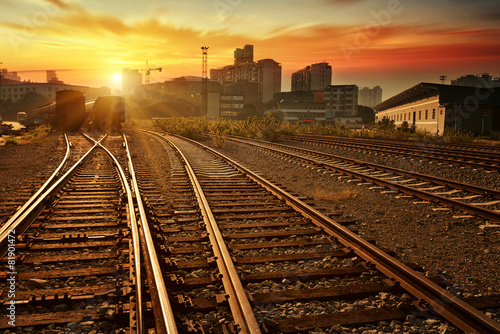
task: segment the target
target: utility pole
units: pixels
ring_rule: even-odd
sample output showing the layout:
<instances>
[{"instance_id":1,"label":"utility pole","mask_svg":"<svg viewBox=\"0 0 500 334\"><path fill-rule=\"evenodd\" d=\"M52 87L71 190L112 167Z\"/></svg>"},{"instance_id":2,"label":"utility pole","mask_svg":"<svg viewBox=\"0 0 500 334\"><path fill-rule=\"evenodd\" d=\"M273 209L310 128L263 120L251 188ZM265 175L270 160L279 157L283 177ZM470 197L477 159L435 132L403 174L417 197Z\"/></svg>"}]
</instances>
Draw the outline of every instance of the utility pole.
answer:
<instances>
[{"instance_id":1,"label":"utility pole","mask_svg":"<svg viewBox=\"0 0 500 334\"><path fill-rule=\"evenodd\" d=\"M207 71L207 50L210 48L206 46L202 46L201 48L202 52L202 97L201 95L202 101L201 110L203 115L207 115L208 111L208 107L207 103L208 97L208 91L207 86L208 82Z\"/></svg>"}]
</instances>

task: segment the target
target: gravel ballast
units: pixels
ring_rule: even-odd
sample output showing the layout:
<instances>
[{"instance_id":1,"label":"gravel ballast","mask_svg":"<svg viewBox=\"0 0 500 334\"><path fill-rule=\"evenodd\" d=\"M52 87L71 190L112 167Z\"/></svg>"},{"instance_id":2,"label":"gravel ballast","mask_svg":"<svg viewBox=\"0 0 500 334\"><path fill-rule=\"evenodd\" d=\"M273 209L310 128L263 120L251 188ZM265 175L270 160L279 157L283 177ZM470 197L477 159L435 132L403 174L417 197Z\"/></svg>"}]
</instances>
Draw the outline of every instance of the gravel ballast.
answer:
<instances>
[{"instance_id":1,"label":"gravel ballast","mask_svg":"<svg viewBox=\"0 0 500 334\"><path fill-rule=\"evenodd\" d=\"M219 151L258 172L265 177L281 184L289 191L313 198L317 207L323 208L328 212L336 213L341 212L340 218L353 218L356 222L355 226L362 237L375 239L379 246L395 250L400 261L415 263L426 269L428 276L440 275L452 282L457 295L464 296L482 294L500 293L500 233L496 229L480 229L487 222L479 218L452 218L464 214L457 211L433 211L440 206L433 204L415 204L422 201L412 198L396 198L399 194L383 194L381 189L370 190L370 185L359 186L329 175L298 163L290 163L274 155L252 150L227 142ZM467 182L467 174L473 179L472 183L478 184L478 173L484 173L486 182L491 185L498 175L476 171L471 171L458 167L458 173L449 166L441 166L423 161L416 164L412 161L410 169L428 172L432 174L434 169L441 172L438 176L459 175L460 182ZM400 167L407 164L403 161L397 162L397 157L374 158L379 163L383 162ZM349 196L339 196L339 199L327 200L321 199L325 191L334 194L344 193ZM344 156L361 160L360 153L342 150ZM213 147L212 140L207 140L203 143ZM433 165L430 169L423 164ZM316 146L312 150L319 150Z\"/></svg>"}]
</instances>

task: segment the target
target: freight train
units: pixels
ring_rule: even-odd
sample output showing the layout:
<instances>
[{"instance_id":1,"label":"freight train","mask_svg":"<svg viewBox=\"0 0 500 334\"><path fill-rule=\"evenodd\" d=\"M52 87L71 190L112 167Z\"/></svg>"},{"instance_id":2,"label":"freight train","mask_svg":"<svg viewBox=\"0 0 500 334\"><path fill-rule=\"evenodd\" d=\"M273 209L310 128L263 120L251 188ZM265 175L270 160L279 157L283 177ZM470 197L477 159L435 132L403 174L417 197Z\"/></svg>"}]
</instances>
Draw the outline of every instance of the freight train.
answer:
<instances>
[{"instance_id":1,"label":"freight train","mask_svg":"<svg viewBox=\"0 0 500 334\"><path fill-rule=\"evenodd\" d=\"M120 129L122 124L125 120L125 105L122 97L116 96L104 96L92 101L86 102L82 92L71 90L57 91L55 102L34 109L30 118L34 123L43 124L50 124L53 129L64 131L77 131L83 126L91 128L97 128L107 132Z\"/></svg>"}]
</instances>

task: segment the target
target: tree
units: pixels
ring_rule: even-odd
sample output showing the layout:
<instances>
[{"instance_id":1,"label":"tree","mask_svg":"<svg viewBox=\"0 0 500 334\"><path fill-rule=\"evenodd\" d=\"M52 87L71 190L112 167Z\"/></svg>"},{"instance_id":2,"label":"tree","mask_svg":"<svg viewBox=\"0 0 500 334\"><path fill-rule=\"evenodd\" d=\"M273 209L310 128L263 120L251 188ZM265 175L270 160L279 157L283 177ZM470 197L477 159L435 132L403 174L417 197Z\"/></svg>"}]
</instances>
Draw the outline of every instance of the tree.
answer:
<instances>
[{"instance_id":1,"label":"tree","mask_svg":"<svg viewBox=\"0 0 500 334\"><path fill-rule=\"evenodd\" d=\"M25 94L22 98L15 103L16 112L25 112L30 115L34 108L49 104L53 101L51 99L36 92L30 91Z\"/></svg>"},{"instance_id":2,"label":"tree","mask_svg":"<svg viewBox=\"0 0 500 334\"><path fill-rule=\"evenodd\" d=\"M391 130L395 128L394 120L390 120L387 118L383 118L382 120L378 122L378 127L385 130Z\"/></svg>"},{"instance_id":3,"label":"tree","mask_svg":"<svg viewBox=\"0 0 500 334\"><path fill-rule=\"evenodd\" d=\"M246 119L255 117L259 117L263 116L263 112L258 110L254 104L248 103L246 104L244 104L244 105L241 112L238 117L238 119L242 120L246 120Z\"/></svg>"},{"instance_id":4,"label":"tree","mask_svg":"<svg viewBox=\"0 0 500 334\"><path fill-rule=\"evenodd\" d=\"M373 123L375 120L375 112L372 108L360 105L358 105L358 117L359 115L362 119L362 123L367 124Z\"/></svg>"}]
</instances>

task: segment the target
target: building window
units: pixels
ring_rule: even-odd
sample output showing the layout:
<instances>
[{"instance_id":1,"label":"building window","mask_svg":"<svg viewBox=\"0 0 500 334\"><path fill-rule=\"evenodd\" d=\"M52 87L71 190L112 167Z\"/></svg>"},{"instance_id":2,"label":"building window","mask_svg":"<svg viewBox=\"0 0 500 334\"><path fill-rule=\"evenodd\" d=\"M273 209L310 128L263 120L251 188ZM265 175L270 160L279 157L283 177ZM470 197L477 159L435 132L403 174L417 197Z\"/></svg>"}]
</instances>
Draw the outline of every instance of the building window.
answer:
<instances>
[{"instance_id":1,"label":"building window","mask_svg":"<svg viewBox=\"0 0 500 334\"><path fill-rule=\"evenodd\" d=\"M24 90L24 88L20 88L20 92L23 92Z\"/></svg>"},{"instance_id":2,"label":"building window","mask_svg":"<svg viewBox=\"0 0 500 334\"><path fill-rule=\"evenodd\" d=\"M440 109L440 115L444 114L443 113L443 109Z\"/></svg>"},{"instance_id":3,"label":"building window","mask_svg":"<svg viewBox=\"0 0 500 334\"><path fill-rule=\"evenodd\" d=\"M412 120L411 119L411 114L409 111L408 116L408 121Z\"/></svg>"},{"instance_id":4,"label":"building window","mask_svg":"<svg viewBox=\"0 0 500 334\"><path fill-rule=\"evenodd\" d=\"M404 115L404 121L406 121L406 112Z\"/></svg>"},{"instance_id":5,"label":"building window","mask_svg":"<svg viewBox=\"0 0 500 334\"><path fill-rule=\"evenodd\" d=\"M421 120L421 110L419 110L419 114L418 119Z\"/></svg>"},{"instance_id":6,"label":"building window","mask_svg":"<svg viewBox=\"0 0 500 334\"><path fill-rule=\"evenodd\" d=\"M436 114L435 109L433 109L432 114L432 119L435 119L436 118Z\"/></svg>"},{"instance_id":7,"label":"building window","mask_svg":"<svg viewBox=\"0 0 500 334\"><path fill-rule=\"evenodd\" d=\"M14 88L14 92L17 92L17 88Z\"/></svg>"},{"instance_id":8,"label":"building window","mask_svg":"<svg viewBox=\"0 0 500 334\"><path fill-rule=\"evenodd\" d=\"M426 110L425 113L425 120L429 119L428 118L428 110Z\"/></svg>"}]
</instances>

